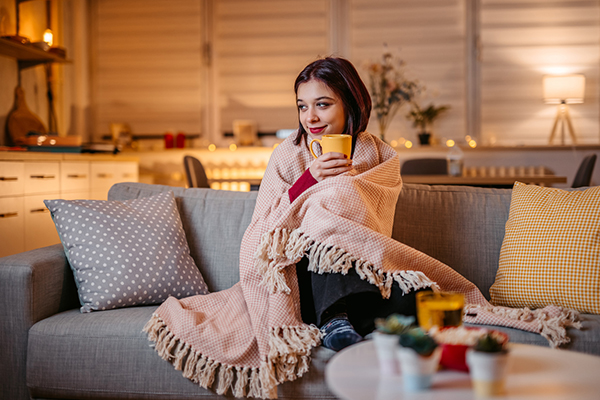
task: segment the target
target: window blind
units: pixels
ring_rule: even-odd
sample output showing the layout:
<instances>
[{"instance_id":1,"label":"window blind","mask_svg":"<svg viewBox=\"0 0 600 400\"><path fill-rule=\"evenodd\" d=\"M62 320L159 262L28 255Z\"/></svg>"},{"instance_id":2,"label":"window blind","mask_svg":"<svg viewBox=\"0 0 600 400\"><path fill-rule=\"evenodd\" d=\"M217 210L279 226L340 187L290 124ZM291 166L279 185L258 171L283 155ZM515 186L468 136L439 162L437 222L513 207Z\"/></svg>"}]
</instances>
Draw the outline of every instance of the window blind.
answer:
<instances>
[{"instance_id":1,"label":"window blind","mask_svg":"<svg viewBox=\"0 0 600 400\"><path fill-rule=\"evenodd\" d=\"M298 73L309 63L319 57L328 55L328 2L319 0L269 0L255 1L233 0L220 0L215 3L214 59L213 68L215 68L220 126L221 132L232 132L233 120L240 119L256 121L258 131L271 132L284 128L296 128L298 123L293 85Z\"/></svg>"},{"instance_id":2,"label":"window blind","mask_svg":"<svg viewBox=\"0 0 600 400\"><path fill-rule=\"evenodd\" d=\"M586 78L586 88L584 104L570 106L570 113L579 143L597 143L599 138L598 111L599 107L598 96L598 63L600 59L600 3L595 0L587 1L509 0L481 0L481 106L482 138L486 143L502 145L536 144L543 145L548 143L557 106L543 104L542 80L544 75L584 74Z\"/></svg>"},{"instance_id":3,"label":"window blind","mask_svg":"<svg viewBox=\"0 0 600 400\"><path fill-rule=\"evenodd\" d=\"M169 130L180 131L191 134L201 133L202 84L201 80L202 56L201 2L196 0L172 0L168 1L154 0L97 0L92 2L92 77L93 131L96 138L109 133L109 125L114 122L130 124L134 134L162 134Z\"/></svg>"},{"instance_id":4,"label":"window blind","mask_svg":"<svg viewBox=\"0 0 600 400\"><path fill-rule=\"evenodd\" d=\"M405 69L407 78L416 79L427 89L419 100L424 107L432 102L437 106L447 104L451 107L434 125L433 131L439 140L449 138L462 140L466 132L465 118L466 108L465 0L426 0L422 1L406 0L351 0L350 15L350 44L351 58L357 67L362 67L360 72L366 84L369 78L364 65L370 61L380 61L386 43L389 51L406 62ZM417 131L405 117L410 108L406 107L400 110L390 125L385 137L389 141L402 137L417 143ZM378 125L373 112L369 127L371 133L378 134Z\"/></svg>"}]
</instances>

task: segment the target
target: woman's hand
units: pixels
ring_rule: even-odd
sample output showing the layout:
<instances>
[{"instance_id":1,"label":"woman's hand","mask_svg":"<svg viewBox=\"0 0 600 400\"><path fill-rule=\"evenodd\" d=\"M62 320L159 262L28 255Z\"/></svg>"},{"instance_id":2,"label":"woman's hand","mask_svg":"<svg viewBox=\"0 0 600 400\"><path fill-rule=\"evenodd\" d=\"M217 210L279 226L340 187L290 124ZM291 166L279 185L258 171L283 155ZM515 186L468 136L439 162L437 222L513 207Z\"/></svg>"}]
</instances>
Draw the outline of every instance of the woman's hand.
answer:
<instances>
[{"instance_id":1,"label":"woman's hand","mask_svg":"<svg viewBox=\"0 0 600 400\"><path fill-rule=\"evenodd\" d=\"M320 156L314 160L309 169L312 176L319 182L327 178L336 176L349 171L352 169L352 160L347 158L345 154L336 152L330 152Z\"/></svg>"}]
</instances>

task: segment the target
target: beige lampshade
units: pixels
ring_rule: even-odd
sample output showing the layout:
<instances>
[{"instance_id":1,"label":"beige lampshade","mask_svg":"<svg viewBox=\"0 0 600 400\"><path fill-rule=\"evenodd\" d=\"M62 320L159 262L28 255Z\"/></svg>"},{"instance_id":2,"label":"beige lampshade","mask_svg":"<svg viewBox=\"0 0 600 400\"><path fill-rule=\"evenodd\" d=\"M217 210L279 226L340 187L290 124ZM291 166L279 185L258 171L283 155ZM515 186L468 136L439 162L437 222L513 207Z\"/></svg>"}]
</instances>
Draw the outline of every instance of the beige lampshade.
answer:
<instances>
[{"instance_id":1,"label":"beige lampshade","mask_svg":"<svg viewBox=\"0 0 600 400\"><path fill-rule=\"evenodd\" d=\"M579 75L553 76L544 76L543 80L544 102L550 104L559 104L563 103L572 104L583 103L585 90L585 75L577 74Z\"/></svg>"}]
</instances>

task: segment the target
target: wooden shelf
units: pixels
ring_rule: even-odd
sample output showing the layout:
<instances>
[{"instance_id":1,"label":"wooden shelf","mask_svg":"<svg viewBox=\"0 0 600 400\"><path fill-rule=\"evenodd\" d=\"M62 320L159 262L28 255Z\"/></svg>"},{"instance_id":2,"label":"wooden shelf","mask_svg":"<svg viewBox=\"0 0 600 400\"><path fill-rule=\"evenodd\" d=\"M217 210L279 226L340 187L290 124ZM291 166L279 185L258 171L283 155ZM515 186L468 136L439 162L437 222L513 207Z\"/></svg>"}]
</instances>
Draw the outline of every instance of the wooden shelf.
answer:
<instances>
[{"instance_id":1,"label":"wooden shelf","mask_svg":"<svg viewBox=\"0 0 600 400\"><path fill-rule=\"evenodd\" d=\"M45 63L56 62L63 63L68 61L64 57L39 49L29 44L21 44L8 39L4 39L0 38L0 55L2 55L16 59L18 62L20 70Z\"/></svg>"}]
</instances>

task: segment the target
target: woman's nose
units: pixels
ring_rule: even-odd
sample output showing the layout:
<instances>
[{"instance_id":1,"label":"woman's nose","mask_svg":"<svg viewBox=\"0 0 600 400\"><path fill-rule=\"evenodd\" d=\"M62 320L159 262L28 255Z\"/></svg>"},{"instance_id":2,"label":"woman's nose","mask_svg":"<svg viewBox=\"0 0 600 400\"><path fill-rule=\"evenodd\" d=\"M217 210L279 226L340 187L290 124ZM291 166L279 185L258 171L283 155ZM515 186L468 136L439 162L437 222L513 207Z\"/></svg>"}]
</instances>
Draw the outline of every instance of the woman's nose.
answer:
<instances>
[{"instance_id":1,"label":"woman's nose","mask_svg":"<svg viewBox=\"0 0 600 400\"><path fill-rule=\"evenodd\" d=\"M314 111L310 110L309 113L308 117L309 121L316 121L318 120L318 116L317 115Z\"/></svg>"}]
</instances>

